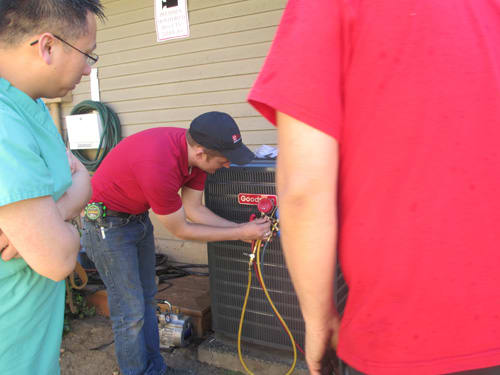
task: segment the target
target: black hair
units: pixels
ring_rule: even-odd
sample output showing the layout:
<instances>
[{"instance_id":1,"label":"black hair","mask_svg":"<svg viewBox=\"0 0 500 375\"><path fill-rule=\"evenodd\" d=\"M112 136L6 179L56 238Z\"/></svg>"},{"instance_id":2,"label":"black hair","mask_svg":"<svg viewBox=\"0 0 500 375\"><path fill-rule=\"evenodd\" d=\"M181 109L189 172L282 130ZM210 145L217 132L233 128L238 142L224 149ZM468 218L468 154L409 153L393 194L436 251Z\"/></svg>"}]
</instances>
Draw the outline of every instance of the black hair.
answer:
<instances>
[{"instance_id":1,"label":"black hair","mask_svg":"<svg viewBox=\"0 0 500 375\"><path fill-rule=\"evenodd\" d=\"M19 43L29 35L46 32L51 32L69 40L75 40L87 33L87 13L90 12L94 14L102 20L105 18L102 5L99 0L0 0L0 43L8 45L15 45Z\"/></svg>"}]
</instances>

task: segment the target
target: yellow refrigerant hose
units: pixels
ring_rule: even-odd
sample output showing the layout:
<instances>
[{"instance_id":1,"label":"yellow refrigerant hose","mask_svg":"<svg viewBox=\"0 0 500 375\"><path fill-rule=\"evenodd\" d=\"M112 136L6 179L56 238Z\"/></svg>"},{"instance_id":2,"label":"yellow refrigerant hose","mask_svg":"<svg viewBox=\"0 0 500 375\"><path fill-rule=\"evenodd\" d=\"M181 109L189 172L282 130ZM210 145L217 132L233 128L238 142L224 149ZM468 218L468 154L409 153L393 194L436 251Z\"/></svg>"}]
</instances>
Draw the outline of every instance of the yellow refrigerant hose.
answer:
<instances>
[{"instance_id":1,"label":"yellow refrigerant hose","mask_svg":"<svg viewBox=\"0 0 500 375\"><path fill-rule=\"evenodd\" d=\"M251 287L252 277L252 266L255 258L256 258L257 270L257 274L263 290L274 312L287 333L290 339L294 354L293 363L286 375L290 375L294 370L296 365L297 357L296 343L292 334L286 323L273 303L263 279L260 266L260 250L262 241L259 240L254 243L252 254L250 256L248 271L248 282L240 319L239 325L237 342L239 359L246 372L250 375L254 375L248 368L245 362L244 362L241 350L241 338L242 330L246 308Z\"/></svg>"}]
</instances>

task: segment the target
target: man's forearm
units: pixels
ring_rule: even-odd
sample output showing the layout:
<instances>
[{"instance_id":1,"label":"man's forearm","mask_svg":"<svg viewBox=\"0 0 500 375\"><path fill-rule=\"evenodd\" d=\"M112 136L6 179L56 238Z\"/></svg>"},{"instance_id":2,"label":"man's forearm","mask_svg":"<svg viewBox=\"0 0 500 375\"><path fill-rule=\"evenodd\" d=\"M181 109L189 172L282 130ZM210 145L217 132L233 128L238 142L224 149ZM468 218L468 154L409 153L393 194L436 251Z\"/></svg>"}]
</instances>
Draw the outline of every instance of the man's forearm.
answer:
<instances>
[{"instance_id":1,"label":"man's forearm","mask_svg":"<svg viewBox=\"0 0 500 375\"><path fill-rule=\"evenodd\" d=\"M233 222L223 218L215 214L211 210L204 206L199 206L199 208L193 212L189 212L188 219L195 223L209 225L217 227L235 227L239 225L239 224Z\"/></svg>"},{"instance_id":2,"label":"man's forearm","mask_svg":"<svg viewBox=\"0 0 500 375\"><path fill-rule=\"evenodd\" d=\"M92 190L91 192L90 176L86 170L79 170L73 174L73 184L56 203L56 205L60 213L64 220L69 220L79 215L91 197Z\"/></svg>"},{"instance_id":3,"label":"man's forearm","mask_svg":"<svg viewBox=\"0 0 500 375\"><path fill-rule=\"evenodd\" d=\"M175 235L184 240L207 241L209 242L214 241L239 240L243 239L243 234L241 228L237 226L228 227L191 223L187 222Z\"/></svg>"},{"instance_id":4,"label":"man's forearm","mask_svg":"<svg viewBox=\"0 0 500 375\"><path fill-rule=\"evenodd\" d=\"M298 296L303 314L307 324L311 323L315 324L326 321L336 314L333 297L337 238L337 200L338 146L334 139L284 114L278 114L278 124L280 148L277 169L277 186L280 210L280 227L284 253L288 268Z\"/></svg>"},{"instance_id":5,"label":"man's forearm","mask_svg":"<svg viewBox=\"0 0 500 375\"><path fill-rule=\"evenodd\" d=\"M333 301L334 270L336 259L335 247L336 237L335 229L337 224L323 215L326 206L317 203L323 199L319 193L311 197L306 194L302 197L290 197L285 194L280 195L280 227L284 254L289 271L296 290L304 317L306 321L322 321L335 313L335 307Z\"/></svg>"},{"instance_id":6,"label":"man's forearm","mask_svg":"<svg viewBox=\"0 0 500 375\"><path fill-rule=\"evenodd\" d=\"M167 215L158 215L159 221L175 236L184 240L211 241L239 240L248 241L265 238L269 233L270 225L269 221L263 218L255 220L251 222L239 224L230 223L235 225L227 226L219 226L211 224L200 224L187 221L182 207L177 212Z\"/></svg>"}]
</instances>

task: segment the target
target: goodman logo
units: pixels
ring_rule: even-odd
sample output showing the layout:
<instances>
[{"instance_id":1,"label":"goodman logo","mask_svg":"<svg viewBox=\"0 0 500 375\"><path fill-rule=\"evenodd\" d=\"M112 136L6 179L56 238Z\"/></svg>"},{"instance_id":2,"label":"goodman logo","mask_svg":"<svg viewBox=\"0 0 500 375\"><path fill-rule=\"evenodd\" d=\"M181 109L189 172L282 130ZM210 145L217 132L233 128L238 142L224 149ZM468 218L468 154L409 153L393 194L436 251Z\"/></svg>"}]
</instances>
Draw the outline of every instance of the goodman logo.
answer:
<instances>
[{"instance_id":1,"label":"goodman logo","mask_svg":"<svg viewBox=\"0 0 500 375\"><path fill-rule=\"evenodd\" d=\"M267 198L271 200L273 202L274 206L277 206L277 196L275 195L255 194L243 193L239 193L238 196L238 200L239 204L248 205L257 205L262 198Z\"/></svg>"}]
</instances>

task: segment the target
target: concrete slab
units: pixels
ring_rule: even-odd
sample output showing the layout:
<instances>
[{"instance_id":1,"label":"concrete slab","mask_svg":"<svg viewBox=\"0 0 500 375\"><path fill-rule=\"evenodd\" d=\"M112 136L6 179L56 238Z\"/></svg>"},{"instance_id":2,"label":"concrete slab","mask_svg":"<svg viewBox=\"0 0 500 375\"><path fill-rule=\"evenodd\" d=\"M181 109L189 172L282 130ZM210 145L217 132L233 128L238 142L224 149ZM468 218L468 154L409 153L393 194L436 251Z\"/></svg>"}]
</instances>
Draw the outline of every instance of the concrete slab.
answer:
<instances>
[{"instance_id":1,"label":"concrete slab","mask_svg":"<svg viewBox=\"0 0 500 375\"><path fill-rule=\"evenodd\" d=\"M293 351L288 353L270 349L263 350L252 348L248 350L248 345L244 345L242 350L243 354L243 358L248 368L256 375L285 375L289 370L293 361ZM239 359L236 345L228 345L212 336L198 346L198 361L214 366L225 369L238 372L242 374L246 373ZM308 375L307 365L304 360L300 358L300 353L298 353L298 359L294 370L292 374L297 375Z\"/></svg>"}]
</instances>

